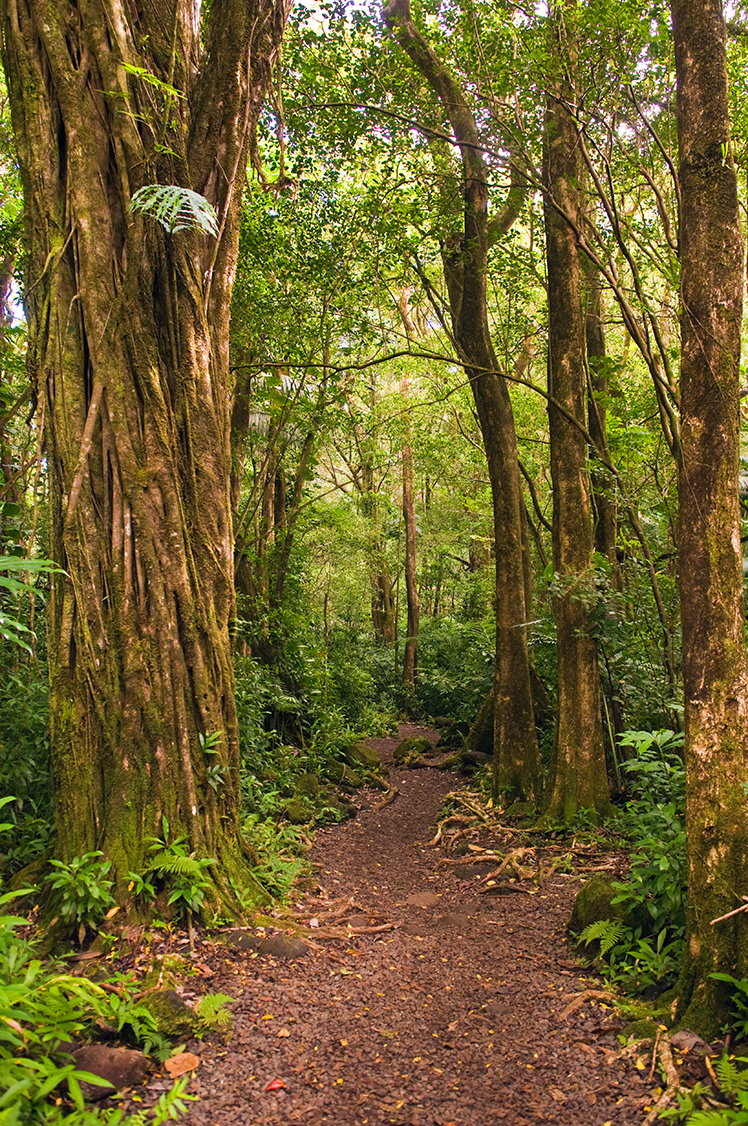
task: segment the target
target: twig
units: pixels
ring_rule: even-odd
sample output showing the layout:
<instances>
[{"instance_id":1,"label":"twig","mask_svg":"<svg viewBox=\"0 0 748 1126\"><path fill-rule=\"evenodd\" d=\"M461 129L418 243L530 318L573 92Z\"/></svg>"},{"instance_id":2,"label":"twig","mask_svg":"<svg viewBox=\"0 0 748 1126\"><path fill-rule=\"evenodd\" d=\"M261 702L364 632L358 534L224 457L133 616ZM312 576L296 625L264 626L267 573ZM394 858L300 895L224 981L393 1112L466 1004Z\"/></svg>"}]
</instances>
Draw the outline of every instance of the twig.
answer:
<instances>
[{"instance_id":1,"label":"twig","mask_svg":"<svg viewBox=\"0 0 748 1126\"><path fill-rule=\"evenodd\" d=\"M711 920L710 925L714 925L719 922L723 921L744 912L748 911L748 896L743 896L741 897L744 901L743 905L728 913L715 919Z\"/></svg>"}]
</instances>

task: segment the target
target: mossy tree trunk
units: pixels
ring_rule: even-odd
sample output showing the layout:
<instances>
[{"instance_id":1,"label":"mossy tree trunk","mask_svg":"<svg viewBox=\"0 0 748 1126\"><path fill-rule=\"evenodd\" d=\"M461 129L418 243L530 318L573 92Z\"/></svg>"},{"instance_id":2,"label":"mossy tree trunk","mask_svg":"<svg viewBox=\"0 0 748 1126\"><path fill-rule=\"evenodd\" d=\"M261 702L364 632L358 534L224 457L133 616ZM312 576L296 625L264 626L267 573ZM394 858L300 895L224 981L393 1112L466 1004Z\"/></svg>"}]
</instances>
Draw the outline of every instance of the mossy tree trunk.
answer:
<instances>
[{"instance_id":1,"label":"mossy tree trunk","mask_svg":"<svg viewBox=\"0 0 748 1126\"><path fill-rule=\"evenodd\" d=\"M129 868L142 869L146 836L160 832L163 814L198 854L219 858L223 887L242 862L238 829L239 753L229 624L235 612L230 476L228 331L246 161L283 28L286 10L265 0L214 0L206 17L196 0L173 4L157 0L141 8L111 0L71 7L66 0L2 0L3 54L26 208L26 307L29 331L28 367L35 393L44 401L54 554L67 574L55 578L49 611L50 703L57 856L65 859L98 847L112 860L122 896ZM202 194L217 208L220 230L217 240L192 229L169 234L152 218L133 218L128 207L136 189L147 183L182 186ZM216 755L206 755L199 737L217 731L221 737Z\"/></svg>"},{"instance_id":2,"label":"mossy tree trunk","mask_svg":"<svg viewBox=\"0 0 748 1126\"><path fill-rule=\"evenodd\" d=\"M600 820L608 813L610 805L602 730L597 647L593 635L592 605L596 596L592 560L594 547L585 441L573 418L584 425L586 400L585 327L582 305L580 260L574 229L580 224L583 169L574 121L567 106L574 96L574 3L565 0L551 7L549 30L550 53L558 76L553 79L546 107L544 149L544 207L547 255L549 322L548 367L553 523L552 532L557 650L558 688L556 730L544 809L545 820L570 822L583 810Z\"/></svg>"},{"instance_id":3,"label":"mossy tree trunk","mask_svg":"<svg viewBox=\"0 0 748 1126\"><path fill-rule=\"evenodd\" d=\"M748 682L745 647L738 489L739 441L739 367L743 282L743 262L735 169L730 148L724 24L721 0L671 0L676 58L678 132L681 198L681 458L679 466L679 535L683 660L689 897L685 959L679 986L679 1020L709 1037L730 1017L726 986L709 978L715 970L743 978L748 972L748 918L744 913L711 926L711 921L739 906L747 890L748 823L745 790L748 742Z\"/></svg>"},{"instance_id":4,"label":"mossy tree trunk","mask_svg":"<svg viewBox=\"0 0 748 1126\"><path fill-rule=\"evenodd\" d=\"M487 259L489 246L509 230L521 209L525 191L523 178L515 169L505 205L489 220L488 170L475 117L459 85L425 39L412 18L409 0L392 0L384 10L385 20L397 41L440 100L461 153L461 191L464 205L462 230L443 247L442 256L454 338L472 388L484 443L492 493L495 536L496 590L496 660L494 680L494 794L533 799L539 796L543 779L534 722L526 633L527 619L522 517L522 498L513 412L506 380L501 376L490 333L487 294Z\"/></svg>"}]
</instances>

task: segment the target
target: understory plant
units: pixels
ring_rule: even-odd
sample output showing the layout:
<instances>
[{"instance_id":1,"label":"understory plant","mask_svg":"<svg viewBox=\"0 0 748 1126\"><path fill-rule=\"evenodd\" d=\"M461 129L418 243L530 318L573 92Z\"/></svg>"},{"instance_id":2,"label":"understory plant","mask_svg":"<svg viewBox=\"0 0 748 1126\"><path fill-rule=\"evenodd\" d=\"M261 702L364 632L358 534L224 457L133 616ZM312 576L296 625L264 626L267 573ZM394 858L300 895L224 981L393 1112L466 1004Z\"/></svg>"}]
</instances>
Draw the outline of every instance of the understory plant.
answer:
<instances>
[{"instance_id":1,"label":"understory plant","mask_svg":"<svg viewBox=\"0 0 748 1126\"><path fill-rule=\"evenodd\" d=\"M714 1065L714 1069L722 1097L729 1101L729 1105L704 1107L703 1103L708 1100L712 1102L710 1089L698 1083L691 1092L678 1095L678 1105L664 1110L658 1115L661 1119L684 1123L688 1126L748 1126L748 1068L742 1065L748 1064L748 1058L730 1056L725 1052Z\"/></svg>"},{"instance_id":2,"label":"understory plant","mask_svg":"<svg viewBox=\"0 0 748 1126\"><path fill-rule=\"evenodd\" d=\"M81 1083L102 1084L101 1079L78 1068L66 1050L71 1039L86 1040L98 1021L116 1027L145 1049L167 1051L166 1042L159 1036L151 1013L132 999L132 984L120 976L114 994L86 978L68 974L34 957L34 950L18 931L27 924L24 918L8 913L12 901L20 892L0 894L0 1126L159 1126L180 1116L186 1109L185 1080L179 1080L169 1092L165 1092L151 1111L128 1116L120 1109L93 1109L86 1105Z\"/></svg>"},{"instance_id":3,"label":"understory plant","mask_svg":"<svg viewBox=\"0 0 748 1126\"><path fill-rule=\"evenodd\" d=\"M579 937L587 944L598 941L602 972L612 982L631 992L661 991L674 981L679 969L685 930L686 882L685 823L685 772L682 758L683 734L665 730L653 732L626 732L619 739L619 747L630 756L623 764L629 798L618 820L618 829L631 851L631 868L628 880L614 883L617 893L612 902L624 908L627 921L605 920L590 924Z\"/></svg>"}]
</instances>

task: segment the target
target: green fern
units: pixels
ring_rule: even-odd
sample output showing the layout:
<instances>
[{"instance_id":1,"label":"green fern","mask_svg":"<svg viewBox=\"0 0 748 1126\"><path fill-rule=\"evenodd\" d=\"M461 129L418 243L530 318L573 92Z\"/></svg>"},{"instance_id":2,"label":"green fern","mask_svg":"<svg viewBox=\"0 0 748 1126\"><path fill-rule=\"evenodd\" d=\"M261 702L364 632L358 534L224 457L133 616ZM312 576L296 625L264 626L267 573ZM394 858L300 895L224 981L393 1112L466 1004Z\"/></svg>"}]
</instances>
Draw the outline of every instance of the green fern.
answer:
<instances>
[{"instance_id":1,"label":"green fern","mask_svg":"<svg viewBox=\"0 0 748 1126\"><path fill-rule=\"evenodd\" d=\"M234 998L221 993L209 993L204 996L197 1005L196 1010L202 1024L209 1029L218 1029L226 1033L231 1028L232 1016L226 1005L234 1002Z\"/></svg>"},{"instance_id":2,"label":"green fern","mask_svg":"<svg viewBox=\"0 0 748 1126\"><path fill-rule=\"evenodd\" d=\"M192 856L182 855L169 851L161 851L151 858L146 870L165 875L173 875L189 879L198 880L202 878L205 868L215 863L215 860L206 858L198 860Z\"/></svg>"},{"instance_id":3,"label":"green fern","mask_svg":"<svg viewBox=\"0 0 748 1126\"><path fill-rule=\"evenodd\" d=\"M215 209L204 196L185 188L174 185L151 184L141 187L134 195L130 204L130 212L153 216L170 234L183 230L199 230L216 238L219 232L218 220Z\"/></svg>"},{"instance_id":4,"label":"green fern","mask_svg":"<svg viewBox=\"0 0 748 1126\"><path fill-rule=\"evenodd\" d=\"M628 930L621 921L607 920L599 920L587 926L580 935L580 941L584 941L586 946L596 940L600 940L600 955L603 956L616 946L625 936Z\"/></svg>"},{"instance_id":5,"label":"green fern","mask_svg":"<svg viewBox=\"0 0 748 1126\"><path fill-rule=\"evenodd\" d=\"M748 1059L743 1057L731 1058L725 1052L715 1065L715 1069L721 1088L726 1094L734 1096L741 1092L748 1092L748 1068L738 1068L738 1064L748 1063Z\"/></svg>"}]
</instances>

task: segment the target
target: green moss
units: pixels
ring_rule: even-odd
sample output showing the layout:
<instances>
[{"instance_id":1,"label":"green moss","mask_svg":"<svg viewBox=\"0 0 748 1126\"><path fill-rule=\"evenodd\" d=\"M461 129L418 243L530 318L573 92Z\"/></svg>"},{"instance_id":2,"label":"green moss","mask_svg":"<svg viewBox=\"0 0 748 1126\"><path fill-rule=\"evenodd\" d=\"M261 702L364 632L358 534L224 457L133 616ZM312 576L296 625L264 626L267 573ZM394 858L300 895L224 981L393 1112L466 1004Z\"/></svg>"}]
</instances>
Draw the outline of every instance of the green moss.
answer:
<instances>
[{"instance_id":1,"label":"green moss","mask_svg":"<svg viewBox=\"0 0 748 1126\"><path fill-rule=\"evenodd\" d=\"M382 763L381 757L377 751L362 742L358 742L345 748L344 753L348 761L352 764L358 764L370 770L377 770L381 769Z\"/></svg>"},{"instance_id":2,"label":"green moss","mask_svg":"<svg viewBox=\"0 0 748 1126\"><path fill-rule=\"evenodd\" d=\"M431 744L427 738L415 736L403 740L394 751L394 760L397 765L404 766L412 765L416 762L425 754L431 751Z\"/></svg>"},{"instance_id":3,"label":"green moss","mask_svg":"<svg viewBox=\"0 0 748 1126\"><path fill-rule=\"evenodd\" d=\"M651 1019L641 1019L631 1023L624 1028L621 1035L628 1041L636 1041L651 1040L657 1035L658 1027L657 1023Z\"/></svg>"}]
</instances>

